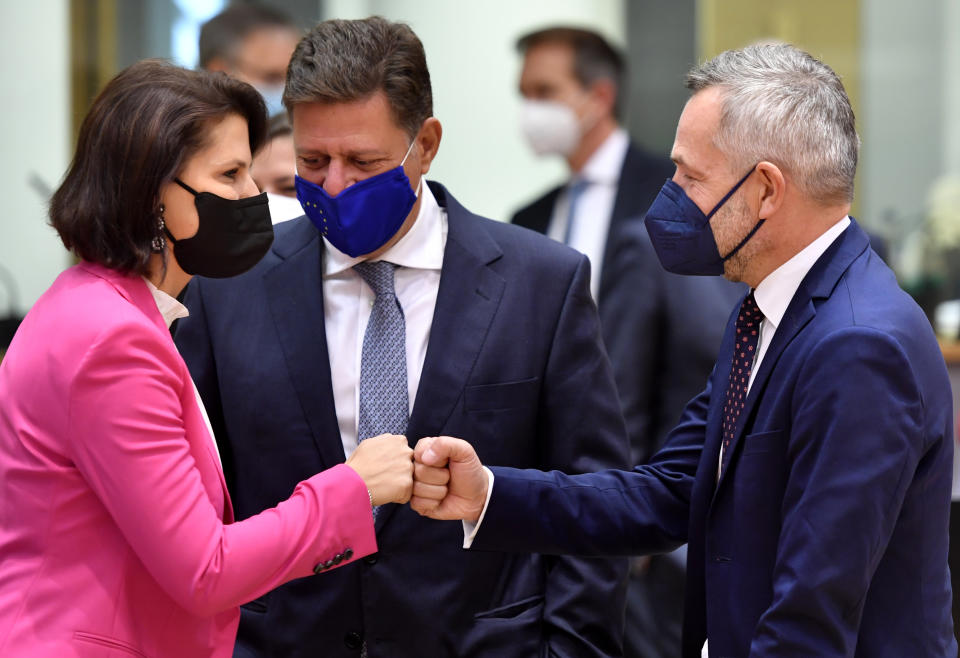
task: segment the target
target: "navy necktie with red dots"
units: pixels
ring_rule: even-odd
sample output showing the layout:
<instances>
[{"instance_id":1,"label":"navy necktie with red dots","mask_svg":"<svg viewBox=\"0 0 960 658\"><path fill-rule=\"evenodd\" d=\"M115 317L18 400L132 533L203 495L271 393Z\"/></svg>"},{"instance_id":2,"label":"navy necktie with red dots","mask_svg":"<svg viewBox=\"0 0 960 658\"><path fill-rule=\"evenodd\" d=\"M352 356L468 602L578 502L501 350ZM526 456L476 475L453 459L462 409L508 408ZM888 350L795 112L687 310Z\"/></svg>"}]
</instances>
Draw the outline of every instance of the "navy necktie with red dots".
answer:
<instances>
[{"instance_id":1,"label":"navy necktie with red dots","mask_svg":"<svg viewBox=\"0 0 960 658\"><path fill-rule=\"evenodd\" d=\"M735 327L736 335L731 369L724 403L722 427L723 435L723 454L721 464L721 471L726 468L729 458L729 449L734 436L738 420L745 404L752 366L756 355L761 323L763 316L756 303L752 290L742 303Z\"/></svg>"}]
</instances>

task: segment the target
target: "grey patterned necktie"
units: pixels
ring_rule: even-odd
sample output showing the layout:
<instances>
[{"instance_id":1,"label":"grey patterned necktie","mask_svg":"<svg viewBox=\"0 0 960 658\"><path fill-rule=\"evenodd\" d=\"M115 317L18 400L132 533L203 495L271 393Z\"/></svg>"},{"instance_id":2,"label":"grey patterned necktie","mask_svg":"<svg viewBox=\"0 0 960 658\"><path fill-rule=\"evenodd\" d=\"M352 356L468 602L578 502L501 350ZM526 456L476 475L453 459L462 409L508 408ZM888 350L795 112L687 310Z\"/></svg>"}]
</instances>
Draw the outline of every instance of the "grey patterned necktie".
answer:
<instances>
[{"instance_id":1,"label":"grey patterned necktie","mask_svg":"<svg viewBox=\"0 0 960 658\"><path fill-rule=\"evenodd\" d=\"M406 362L404 314L395 293L394 282L395 265L385 261L356 263L354 269L370 287L376 295L364 337L362 348L358 418L358 441L385 433L402 434L406 433L408 418L408 388Z\"/></svg>"},{"instance_id":2,"label":"grey patterned necktie","mask_svg":"<svg viewBox=\"0 0 960 658\"><path fill-rule=\"evenodd\" d=\"M358 442L385 433L402 434L406 432L408 417L408 390L405 343L405 322L403 312L395 293L394 279L395 265L386 261L366 262L356 263L353 268L376 294L363 341L361 361L358 431ZM364 640L361 649L361 658L367 658L367 645ZM375 519L380 507L375 507L373 513Z\"/></svg>"}]
</instances>

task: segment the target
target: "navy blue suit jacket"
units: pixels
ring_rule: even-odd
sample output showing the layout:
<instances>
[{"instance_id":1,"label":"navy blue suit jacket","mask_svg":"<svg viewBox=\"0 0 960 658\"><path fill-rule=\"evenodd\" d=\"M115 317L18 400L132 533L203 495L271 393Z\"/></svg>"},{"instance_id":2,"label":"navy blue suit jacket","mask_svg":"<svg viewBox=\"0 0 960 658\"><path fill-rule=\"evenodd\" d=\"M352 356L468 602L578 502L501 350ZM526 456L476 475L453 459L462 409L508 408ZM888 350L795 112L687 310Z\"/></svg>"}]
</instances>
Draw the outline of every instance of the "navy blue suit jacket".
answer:
<instances>
[{"instance_id":1,"label":"navy blue suit jacket","mask_svg":"<svg viewBox=\"0 0 960 658\"><path fill-rule=\"evenodd\" d=\"M581 472L628 465L625 431L589 288L589 264L582 255L529 231L469 214L442 186L430 183L435 196L447 212L449 229L429 346L407 432L412 446L420 437L447 434L468 438L485 460L522 467ZM356 656L364 637L370 658L479 656L528 658L547 650L567 657L620 655L627 561L462 551L462 524L427 520L403 505L381 507L376 523L379 553L359 564L290 583L243 607L237 656ZM237 514L241 520L283 501L301 479L345 461L333 399L325 333L321 275L322 239L306 217L277 225L274 247L253 270L230 280L193 279L185 299L191 315L182 320L175 337L203 398L217 435Z\"/></svg>"},{"instance_id":2,"label":"navy blue suit jacket","mask_svg":"<svg viewBox=\"0 0 960 658\"><path fill-rule=\"evenodd\" d=\"M734 345L732 315L717 364L704 392L689 404L680 423L651 464L628 471L572 476L497 468L491 502L474 546L593 555L660 551L689 539L683 656L696 657L708 635L711 656L839 656L886 657L955 656L947 556L953 445L950 383L938 345L923 313L897 285L893 274L869 247L867 237L855 223L834 242L812 268L794 296L755 377L731 447L730 463L717 482L723 397Z\"/></svg>"}]
</instances>

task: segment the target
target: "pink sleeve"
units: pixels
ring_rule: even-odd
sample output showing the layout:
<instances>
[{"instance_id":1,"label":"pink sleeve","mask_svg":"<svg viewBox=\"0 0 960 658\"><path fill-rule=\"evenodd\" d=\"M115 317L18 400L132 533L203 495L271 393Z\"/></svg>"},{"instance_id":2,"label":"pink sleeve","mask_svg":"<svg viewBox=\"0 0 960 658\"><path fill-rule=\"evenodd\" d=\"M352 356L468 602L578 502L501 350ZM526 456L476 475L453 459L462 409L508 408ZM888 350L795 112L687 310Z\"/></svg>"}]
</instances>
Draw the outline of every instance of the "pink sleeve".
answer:
<instances>
[{"instance_id":1,"label":"pink sleeve","mask_svg":"<svg viewBox=\"0 0 960 658\"><path fill-rule=\"evenodd\" d=\"M184 386L193 386L182 378L185 368L177 353L142 326L132 324L111 329L87 352L74 378L69 398L70 439L76 464L146 568L171 597L196 614L209 615L239 605L291 579L312 575L316 564L349 554L340 566L377 551L368 496L363 480L349 467L341 464L300 483L286 502L243 521L224 526L206 492L186 438L180 399Z\"/></svg>"}]
</instances>

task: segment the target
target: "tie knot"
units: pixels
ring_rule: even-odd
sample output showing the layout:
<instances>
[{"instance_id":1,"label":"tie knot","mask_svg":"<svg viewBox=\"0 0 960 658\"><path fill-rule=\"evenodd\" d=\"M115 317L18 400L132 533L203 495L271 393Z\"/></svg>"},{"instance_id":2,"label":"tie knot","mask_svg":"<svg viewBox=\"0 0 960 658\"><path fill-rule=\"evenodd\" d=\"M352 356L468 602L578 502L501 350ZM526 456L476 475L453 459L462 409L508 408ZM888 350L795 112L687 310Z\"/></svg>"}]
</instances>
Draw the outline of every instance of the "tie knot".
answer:
<instances>
[{"instance_id":1,"label":"tie knot","mask_svg":"<svg viewBox=\"0 0 960 658\"><path fill-rule=\"evenodd\" d=\"M386 261L364 261L354 265L353 268L363 279L367 283L377 296L384 294L395 295L394 282L394 274L396 265Z\"/></svg>"},{"instance_id":2,"label":"tie knot","mask_svg":"<svg viewBox=\"0 0 960 658\"><path fill-rule=\"evenodd\" d=\"M575 177L569 182L567 187L569 197L574 198L579 197L582 192L590 185L589 181L584 178L578 176Z\"/></svg>"},{"instance_id":3,"label":"tie knot","mask_svg":"<svg viewBox=\"0 0 960 658\"><path fill-rule=\"evenodd\" d=\"M741 305L737 321L737 326L742 327L746 326L751 327L760 323L763 319L763 315L758 306L755 299L754 293L752 290L743 301Z\"/></svg>"}]
</instances>

